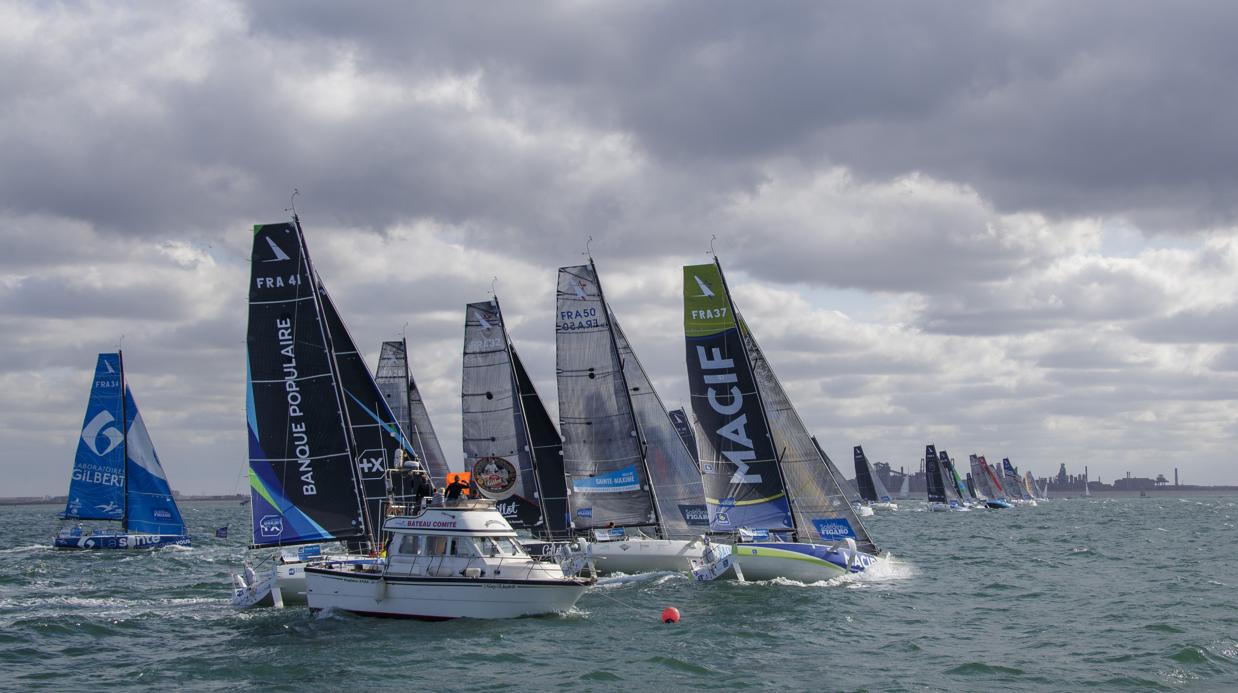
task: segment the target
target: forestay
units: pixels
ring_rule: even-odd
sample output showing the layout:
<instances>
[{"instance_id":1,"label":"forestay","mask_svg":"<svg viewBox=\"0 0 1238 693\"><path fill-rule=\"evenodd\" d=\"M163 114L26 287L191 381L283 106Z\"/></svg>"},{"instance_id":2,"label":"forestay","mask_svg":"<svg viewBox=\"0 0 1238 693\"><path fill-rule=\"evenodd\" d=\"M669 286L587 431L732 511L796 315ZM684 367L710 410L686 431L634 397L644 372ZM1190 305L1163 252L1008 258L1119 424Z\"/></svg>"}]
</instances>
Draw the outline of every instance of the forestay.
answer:
<instances>
[{"instance_id":1,"label":"forestay","mask_svg":"<svg viewBox=\"0 0 1238 693\"><path fill-rule=\"evenodd\" d=\"M327 338L323 326L309 259L298 227L291 223L254 226L247 336L247 414L253 539L256 546L284 545L356 537L365 533L354 465Z\"/></svg>"},{"instance_id":2,"label":"forestay","mask_svg":"<svg viewBox=\"0 0 1238 693\"><path fill-rule=\"evenodd\" d=\"M563 440L563 459L570 486L573 521L577 527L658 525L658 520L632 404L627 395L624 373L596 276L591 265L559 268L557 290L556 353L560 429Z\"/></svg>"},{"instance_id":3,"label":"forestay","mask_svg":"<svg viewBox=\"0 0 1238 693\"><path fill-rule=\"evenodd\" d=\"M125 493L125 461L122 363L120 353L100 353L98 358L83 424L77 448L64 516L70 519L99 520L122 520L124 515Z\"/></svg>"}]
</instances>

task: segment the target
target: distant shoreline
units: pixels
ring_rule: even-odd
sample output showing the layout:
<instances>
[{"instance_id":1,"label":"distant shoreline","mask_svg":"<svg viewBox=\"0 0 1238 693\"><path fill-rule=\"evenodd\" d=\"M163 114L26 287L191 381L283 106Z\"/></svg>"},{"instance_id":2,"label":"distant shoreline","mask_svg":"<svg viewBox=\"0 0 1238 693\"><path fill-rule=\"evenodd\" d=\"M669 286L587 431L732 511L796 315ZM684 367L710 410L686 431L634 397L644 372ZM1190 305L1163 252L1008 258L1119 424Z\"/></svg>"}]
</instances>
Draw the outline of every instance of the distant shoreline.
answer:
<instances>
[{"instance_id":1,"label":"distant shoreline","mask_svg":"<svg viewBox=\"0 0 1238 693\"><path fill-rule=\"evenodd\" d=\"M1212 486L1208 487L1192 486L1170 487L1146 490L1147 497L1152 498L1160 497L1167 498L1191 496L1215 496L1238 495L1238 486ZM36 498L32 497L0 497L0 506L57 505L62 505L68 501L66 496ZM249 496L241 494L227 495L186 495L177 497L177 503L213 501L223 501L240 502L249 500ZM1140 497L1141 490L1093 490L1090 497ZM1082 492L1065 492L1056 495L1051 492L1050 499L1083 498ZM924 500L913 497L906 500Z\"/></svg>"},{"instance_id":2,"label":"distant shoreline","mask_svg":"<svg viewBox=\"0 0 1238 693\"><path fill-rule=\"evenodd\" d=\"M50 505L63 504L67 502L67 496L57 496L53 497L0 497L0 506L37 505ZM175 497L178 503L202 501L231 501L238 502L249 499L249 495L235 494L226 495L186 495Z\"/></svg>"}]
</instances>

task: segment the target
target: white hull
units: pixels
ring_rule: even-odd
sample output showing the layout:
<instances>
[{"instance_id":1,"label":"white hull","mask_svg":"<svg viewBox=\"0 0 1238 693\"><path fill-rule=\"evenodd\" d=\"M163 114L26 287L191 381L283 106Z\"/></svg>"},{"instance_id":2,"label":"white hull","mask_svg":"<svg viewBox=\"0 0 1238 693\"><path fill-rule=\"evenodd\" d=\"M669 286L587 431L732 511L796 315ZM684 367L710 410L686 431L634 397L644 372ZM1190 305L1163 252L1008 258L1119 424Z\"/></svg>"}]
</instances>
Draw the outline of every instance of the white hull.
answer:
<instances>
[{"instance_id":1,"label":"white hull","mask_svg":"<svg viewBox=\"0 0 1238 693\"><path fill-rule=\"evenodd\" d=\"M564 612L573 607L588 586L585 582L565 579L523 580L495 580L471 578L401 577L331 571L324 572L316 569L307 575L308 603L312 610L333 609L368 615L439 620L459 618L496 619Z\"/></svg>"},{"instance_id":2,"label":"white hull","mask_svg":"<svg viewBox=\"0 0 1238 693\"><path fill-rule=\"evenodd\" d=\"M868 505L854 505L853 508L858 516L863 517L868 517L874 515L874 509Z\"/></svg>"},{"instance_id":3,"label":"white hull","mask_svg":"<svg viewBox=\"0 0 1238 693\"><path fill-rule=\"evenodd\" d=\"M595 561L596 570L601 574L620 573L631 574L661 571L690 571L690 560L702 558L705 545L702 539L682 540L667 540L642 537L630 537L620 540L597 542L580 541L581 547L589 558Z\"/></svg>"},{"instance_id":4,"label":"white hull","mask_svg":"<svg viewBox=\"0 0 1238 693\"><path fill-rule=\"evenodd\" d=\"M893 502L873 502L870 507L876 511L889 511L891 512L899 510L897 504Z\"/></svg>"},{"instance_id":5,"label":"white hull","mask_svg":"<svg viewBox=\"0 0 1238 693\"><path fill-rule=\"evenodd\" d=\"M244 609L259 607L282 607L286 605L301 605L307 603L306 592L305 567L310 563L298 560L277 563L275 567L265 571L254 573L239 574L234 576L234 591L232 607ZM324 556L323 560L369 563L374 563L377 559L366 557L342 555Z\"/></svg>"}]
</instances>

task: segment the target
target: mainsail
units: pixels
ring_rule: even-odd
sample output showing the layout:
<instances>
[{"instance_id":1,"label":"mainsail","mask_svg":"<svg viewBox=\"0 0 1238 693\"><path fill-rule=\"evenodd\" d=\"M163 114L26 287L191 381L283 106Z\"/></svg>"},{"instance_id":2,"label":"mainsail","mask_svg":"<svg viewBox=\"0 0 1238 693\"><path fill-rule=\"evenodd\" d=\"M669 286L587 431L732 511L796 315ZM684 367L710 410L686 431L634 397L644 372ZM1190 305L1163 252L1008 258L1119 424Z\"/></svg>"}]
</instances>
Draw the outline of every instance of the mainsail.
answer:
<instances>
[{"instance_id":1,"label":"mainsail","mask_svg":"<svg viewBox=\"0 0 1238 693\"><path fill-rule=\"evenodd\" d=\"M871 502L890 502L892 499L871 461L867 458L861 446L855 446L853 452L857 486L865 500Z\"/></svg>"},{"instance_id":2,"label":"mainsail","mask_svg":"<svg viewBox=\"0 0 1238 693\"><path fill-rule=\"evenodd\" d=\"M445 457L422 398L408 367L406 342L402 340L382 342L375 380L396 419L403 429L418 458L424 465L436 487L444 486L449 472Z\"/></svg>"},{"instance_id":3,"label":"mainsail","mask_svg":"<svg viewBox=\"0 0 1238 693\"><path fill-rule=\"evenodd\" d=\"M357 476L335 370L312 267L298 223L256 225L254 229L247 337L247 411L253 540L254 546L274 546L358 537L366 534Z\"/></svg>"},{"instance_id":4,"label":"mainsail","mask_svg":"<svg viewBox=\"0 0 1238 693\"><path fill-rule=\"evenodd\" d=\"M67 502L63 517L71 519L99 520L123 520L126 500L126 457L124 427L123 372L120 353L100 353L98 358L94 377L74 462Z\"/></svg>"},{"instance_id":5,"label":"mainsail","mask_svg":"<svg viewBox=\"0 0 1238 693\"><path fill-rule=\"evenodd\" d=\"M939 458L934 445L927 445L925 454L926 470L927 495L929 503L946 503L946 491Z\"/></svg>"},{"instance_id":6,"label":"mainsail","mask_svg":"<svg viewBox=\"0 0 1238 693\"><path fill-rule=\"evenodd\" d=\"M559 268L557 292L556 355L560 429L563 437L563 460L572 493L570 499L576 527L662 525L650 480L639 429L609 314L592 264Z\"/></svg>"},{"instance_id":7,"label":"mainsail","mask_svg":"<svg viewBox=\"0 0 1238 693\"><path fill-rule=\"evenodd\" d=\"M851 537L866 552L878 551L829 467L828 457L817 448L749 329L734 308L719 263L684 267L684 300L687 361L693 410L706 434L699 442L703 478L712 529L731 532L743 528L795 531L799 541L811 541L817 536L831 541Z\"/></svg>"},{"instance_id":8,"label":"mainsail","mask_svg":"<svg viewBox=\"0 0 1238 693\"><path fill-rule=\"evenodd\" d=\"M853 449L853 453L856 484L863 500L870 502L876 502L878 498L875 486L873 482L873 476L868 465L868 461L861 446L856 445Z\"/></svg>"},{"instance_id":9,"label":"mainsail","mask_svg":"<svg viewBox=\"0 0 1238 693\"><path fill-rule=\"evenodd\" d=\"M514 527L527 529L545 537L556 538L566 536L568 523L565 487L559 438L508 338L497 297L490 301L468 304L466 312L462 386L463 439L465 470L470 471L482 495L497 501L499 509Z\"/></svg>"}]
</instances>

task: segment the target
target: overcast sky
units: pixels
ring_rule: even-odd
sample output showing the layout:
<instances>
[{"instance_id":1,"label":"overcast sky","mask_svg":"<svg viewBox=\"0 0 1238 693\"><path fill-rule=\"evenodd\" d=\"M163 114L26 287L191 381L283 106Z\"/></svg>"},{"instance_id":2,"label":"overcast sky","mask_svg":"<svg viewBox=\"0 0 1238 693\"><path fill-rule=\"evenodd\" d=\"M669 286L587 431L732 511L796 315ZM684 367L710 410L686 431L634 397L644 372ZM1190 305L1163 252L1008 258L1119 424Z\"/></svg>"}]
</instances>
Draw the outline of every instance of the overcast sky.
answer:
<instances>
[{"instance_id":1,"label":"overcast sky","mask_svg":"<svg viewBox=\"0 0 1238 693\"><path fill-rule=\"evenodd\" d=\"M707 261L711 235L741 307L804 418L836 460L849 466L851 445L863 444L872 458L912 468L929 442L956 455L1004 456L1039 475L1089 465L1093 478L1180 472L1187 483L1238 483L1234 454L1238 413L1238 88L1238 6L1228 2L842 3L809 2L285 3L58 3L0 1L0 454L6 496L65 493L96 355L123 342L128 376L173 486L189 493L245 491L244 344L251 224L284 220L293 187L312 254L351 331L374 365L380 343L407 331L413 369L451 462L460 465L460 363L465 303L487 298L494 276L515 341L551 411L558 411L554 383L554 282L557 266L582 262L588 236L609 300L667 403L686 399L680 266Z\"/></svg>"}]
</instances>

